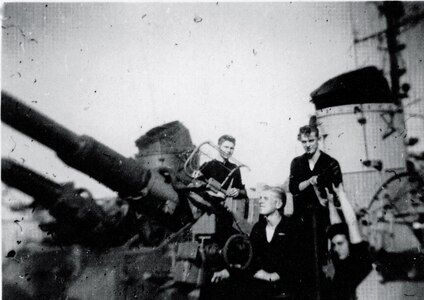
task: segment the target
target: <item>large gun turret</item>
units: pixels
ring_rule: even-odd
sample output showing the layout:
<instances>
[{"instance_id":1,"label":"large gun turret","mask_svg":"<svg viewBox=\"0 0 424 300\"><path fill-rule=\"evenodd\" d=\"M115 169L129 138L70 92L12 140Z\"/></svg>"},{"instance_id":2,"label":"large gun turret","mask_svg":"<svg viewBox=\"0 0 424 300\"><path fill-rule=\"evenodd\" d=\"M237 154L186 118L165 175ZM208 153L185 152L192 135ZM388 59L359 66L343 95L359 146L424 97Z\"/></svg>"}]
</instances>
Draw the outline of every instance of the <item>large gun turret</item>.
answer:
<instances>
[{"instance_id":1,"label":"large gun turret","mask_svg":"<svg viewBox=\"0 0 424 300\"><path fill-rule=\"evenodd\" d=\"M162 145L152 145L151 140L159 136L160 141L167 134L166 130L178 123L171 123L168 127L148 131L147 139L138 139L138 146L148 147L139 153L139 159L127 158L92 138L84 135L78 135L2 91L2 106L1 117L3 122L55 151L59 158L68 165L90 176L119 194L111 211L98 204L87 190L75 187L72 183L59 184L9 159L2 159L2 181L9 186L13 187L33 197L35 207L39 205L48 210L55 220L42 229L48 230L56 241L52 244L67 245L81 245L107 251L95 253L88 259L81 260L81 265L90 264L101 253L106 256L110 252L126 261L122 261L124 278L115 279L126 288L112 287L113 293L120 299L136 293L143 298L152 298L151 292L159 297L161 292L182 291L186 294L201 287L210 280L204 271L226 266L238 269L246 269L252 258L252 248L246 235L232 227L233 217L222 205L212 205L203 196L210 187L203 185L189 184L190 180L184 180L178 176L181 169L181 162L192 146L174 148L176 143L172 138L169 144L175 157L165 157L170 160L165 164L165 158L153 151L162 149ZM231 221L220 231L213 226L213 232L202 227L210 220L205 212L226 216ZM172 167L147 169L151 165ZM191 144L191 139L185 135L187 144ZM157 162L149 157L152 151ZM125 288L127 295L120 295ZM102 269L94 263L94 269ZM197 221L203 215L206 219ZM194 222L198 226L193 229Z\"/></svg>"},{"instance_id":2,"label":"large gun turret","mask_svg":"<svg viewBox=\"0 0 424 300\"><path fill-rule=\"evenodd\" d=\"M88 175L123 196L140 197L146 197L150 195L162 210L172 214L178 204L178 195L172 185L172 177L169 170L164 169L159 172L152 170L146 170L137 160L125 157L108 147L88 136L76 134L44 115L38 112L6 93L2 92L2 105L1 118L3 122L55 151L59 157L68 165Z\"/></svg>"}]
</instances>

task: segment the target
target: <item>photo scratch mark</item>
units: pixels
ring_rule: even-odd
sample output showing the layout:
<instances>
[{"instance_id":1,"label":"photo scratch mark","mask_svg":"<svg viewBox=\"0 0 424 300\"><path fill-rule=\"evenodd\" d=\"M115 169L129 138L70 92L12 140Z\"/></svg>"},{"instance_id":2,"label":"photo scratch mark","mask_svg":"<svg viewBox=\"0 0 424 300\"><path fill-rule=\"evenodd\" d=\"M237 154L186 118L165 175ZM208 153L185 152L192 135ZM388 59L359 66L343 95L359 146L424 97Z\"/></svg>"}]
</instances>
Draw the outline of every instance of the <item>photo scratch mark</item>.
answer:
<instances>
[{"instance_id":1,"label":"photo scratch mark","mask_svg":"<svg viewBox=\"0 0 424 300\"><path fill-rule=\"evenodd\" d=\"M21 221L18 220L14 220L14 223L18 225L22 233L23 229L19 222Z\"/></svg>"},{"instance_id":2,"label":"photo scratch mark","mask_svg":"<svg viewBox=\"0 0 424 300\"><path fill-rule=\"evenodd\" d=\"M226 65L226 68L229 69L233 63L233 61L232 59L228 65Z\"/></svg>"},{"instance_id":3,"label":"photo scratch mark","mask_svg":"<svg viewBox=\"0 0 424 300\"><path fill-rule=\"evenodd\" d=\"M20 27L13 24L5 26L3 24L2 28L4 29L15 28L20 32L21 36L25 38L26 36L26 34L24 32Z\"/></svg>"},{"instance_id":4,"label":"photo scratch mark","mask_svg":"<svg viewBox=\"0 0 424 300\"><path fill-rule=\"evenodd\" d=\"M16 143L12 137L11 135L10 138L14 145L13 146L12 150L10 151L11 153L14 152L14 151L16 147Z\"/></svg>"},{"instance_id":5,"label":"photo scratch mark","mask_svg":"<svg viewBox=\"0 0 424 300\"><path fill-rule=\"evenodd\" d=\"M17 74L19 77L20 79L22 76L20 72L17 72L13 74L9 77L11 78L15 76Z\"/></svg>"}]
</instances>

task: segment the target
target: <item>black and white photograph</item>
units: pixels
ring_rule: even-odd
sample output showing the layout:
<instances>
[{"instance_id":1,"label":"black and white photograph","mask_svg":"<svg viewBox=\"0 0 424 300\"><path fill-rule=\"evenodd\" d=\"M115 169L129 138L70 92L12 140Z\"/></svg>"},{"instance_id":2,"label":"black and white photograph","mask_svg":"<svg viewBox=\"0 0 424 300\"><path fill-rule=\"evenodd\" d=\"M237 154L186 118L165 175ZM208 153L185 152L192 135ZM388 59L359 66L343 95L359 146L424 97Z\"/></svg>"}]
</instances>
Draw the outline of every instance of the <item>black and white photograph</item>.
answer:
<instances>
[{"instance_id":1,"label":"black and white photograph","mask_svg":"<svg viewBox=\"0 0 424 300\"><path fill-rule=\"evenodd\" d=\"M128 2L4 2L1 7L1 181L2 299L80 300L127 299L176 300L254 300L424 300L424 1L379 1L373 2L235 1L132 1Z\"/></svg>"}]
</instances>

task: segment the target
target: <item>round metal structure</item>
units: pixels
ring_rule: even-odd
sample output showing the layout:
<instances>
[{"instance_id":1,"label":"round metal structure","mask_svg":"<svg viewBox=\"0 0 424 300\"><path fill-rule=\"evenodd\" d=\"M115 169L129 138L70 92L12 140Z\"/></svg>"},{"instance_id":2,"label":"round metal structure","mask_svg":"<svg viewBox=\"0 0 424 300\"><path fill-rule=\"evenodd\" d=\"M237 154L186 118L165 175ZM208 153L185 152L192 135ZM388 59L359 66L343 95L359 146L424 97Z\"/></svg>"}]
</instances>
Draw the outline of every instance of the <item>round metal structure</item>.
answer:
<instances>
[{"instance_id":1,"label":"round metal structure","mask_svg":"<svg viewBox=\"0 0 424 300\"><path fill-rule=\"evenodd\" d=\"M403 113L401 109L393 103L387 81L381 71L374 67L367 67L340 75L327 81L311 93L312 101L316 108L316 121L322 137L322 149L339 161L343 174L345 188L351 200L359 207L367 207L374 193L385 180L394 174L406 170L406 152L404 141L406 134Z\"/></svg>"}]
</instances>

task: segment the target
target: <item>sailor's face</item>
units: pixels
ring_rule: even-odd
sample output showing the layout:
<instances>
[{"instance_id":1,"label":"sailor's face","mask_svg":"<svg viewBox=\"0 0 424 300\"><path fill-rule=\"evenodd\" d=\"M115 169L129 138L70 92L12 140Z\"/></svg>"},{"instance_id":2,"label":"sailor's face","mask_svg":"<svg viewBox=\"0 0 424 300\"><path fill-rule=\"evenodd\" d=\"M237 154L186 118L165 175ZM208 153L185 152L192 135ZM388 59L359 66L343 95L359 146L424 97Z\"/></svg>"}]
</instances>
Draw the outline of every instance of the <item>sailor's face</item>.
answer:
<instances>
[{"instance_id":1,"label":"sailor's face","mask_svg":"<svg viewBox=\"0 0 424 300\"><path fill-rule=\"evenodd\" d=\"M224 141L220 146L219 144L220 154L220 155L223 159L228 160L233 154L235 146L235 144L229 141Z\"/></svg>"},{"instance_id":2,"label":"sailor's face","mask_svg":"<svg viewBox=\"0 0 424 300\"><path fill-rule=\"evenodd\" d=\"M316 132L312 132L308 135L301 134L300 141L305 151L309 157L311 157L315 154L318 149L318 137L316 136Z\"/></svg>"},{"instance_id":3,"label":"sailor's face","mask_svg":"<svg viewBox=\"0 0 424 300\"><path fill-rule=\"evenodd\" d=\"M331 245L332 249L339 259L342 260L346 259L349 255L349 242L347 238L344 234L338 234L333 237L331 241Z\"/></svg>"},{"instance_id":4,"label":"sailor's face","mask_svg":"<svg viewBox=\"0 0 424 300\"><path fill-rule=\"evenodd\" d=\"M273 213L278 209L281 208L281 201L275 193L271 191L262 191L260 195L259 202L259 214L267 216Z\"/></svg>"}]
</instances>

